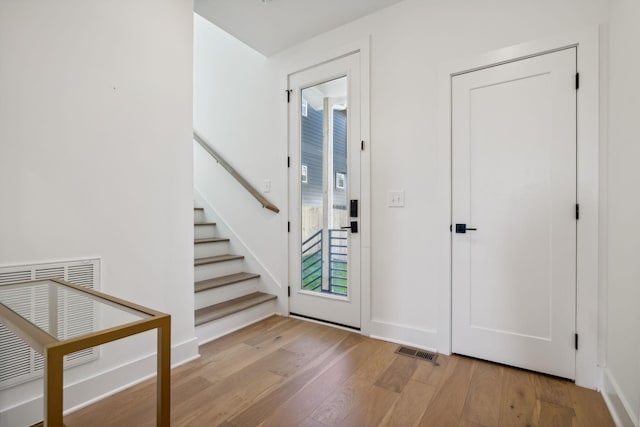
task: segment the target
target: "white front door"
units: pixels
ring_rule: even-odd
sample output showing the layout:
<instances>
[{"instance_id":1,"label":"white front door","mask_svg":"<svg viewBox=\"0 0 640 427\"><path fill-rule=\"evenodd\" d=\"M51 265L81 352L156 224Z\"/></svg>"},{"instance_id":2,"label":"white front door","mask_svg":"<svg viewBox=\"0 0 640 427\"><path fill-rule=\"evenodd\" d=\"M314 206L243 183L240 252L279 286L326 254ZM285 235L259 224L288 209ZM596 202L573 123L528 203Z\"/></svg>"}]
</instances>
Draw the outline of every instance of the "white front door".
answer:
<instances>
[{"instance_id":1,"label":"white front door","mask_svg":"<svg viewBox=\"0 0 640 427\"><path fill-rule=\"evenodd\" d=\"M576 218L576 48L571 48L456 76L452 80L452 346L453 352L568 378L575 379Z\"/></svg>"},{"instance_id":2,"label":"white front door","mask_svg":"<svg viewBox=\"0 0 640 427\"><path fill-rule=\"evenodd\" d=\"M288 76L289 78L290 99L289 106L289 195L290 219L289 262L290 314L355 328L360 328L360 235L357 229L361 218L360 193L360 125L360 53L355 53Z\"/></svg>"}]
</instances>

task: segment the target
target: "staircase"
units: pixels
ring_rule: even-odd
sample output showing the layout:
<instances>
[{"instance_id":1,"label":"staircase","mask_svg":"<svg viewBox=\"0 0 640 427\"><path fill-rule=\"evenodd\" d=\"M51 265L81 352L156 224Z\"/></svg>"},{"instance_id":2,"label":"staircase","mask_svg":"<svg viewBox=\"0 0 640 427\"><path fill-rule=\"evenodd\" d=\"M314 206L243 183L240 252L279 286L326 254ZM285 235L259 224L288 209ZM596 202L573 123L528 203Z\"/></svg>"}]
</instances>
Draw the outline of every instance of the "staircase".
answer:
<instances>
[{"instance_id":1,"label":"staircase","mask_svg":"<svg viewBox=\"0 0 640 427\"><path fill-rule=\"evenodd\" d=\"M243 271L246 267L243 255L230 254L232 245L229 238L217 237L216 223L206 222L204 208L194 208L194 230L195 318L196 334L200 345L274 314L276 310L277 297L260 291L260 275Z\"/></svg>"}]
</instances>

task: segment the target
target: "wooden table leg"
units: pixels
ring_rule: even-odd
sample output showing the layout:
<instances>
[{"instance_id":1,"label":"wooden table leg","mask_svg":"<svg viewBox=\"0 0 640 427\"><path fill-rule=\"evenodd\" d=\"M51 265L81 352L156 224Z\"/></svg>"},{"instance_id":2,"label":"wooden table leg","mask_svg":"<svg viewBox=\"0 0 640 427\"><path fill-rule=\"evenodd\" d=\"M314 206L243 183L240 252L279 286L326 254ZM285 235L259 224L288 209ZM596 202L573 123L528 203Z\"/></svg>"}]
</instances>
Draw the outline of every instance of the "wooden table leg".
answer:
<instances>
[{"instance_id":1,"label":"wooden table leg","mask_svg":"<svg viewBox=\"0 0 640 427\"><path fill-rule=\"evenodd\" d=\"M170 394L170 388L171 374L170 370L171 346L171 319L169 315L162 321L162 326L158 327L157 350L157 427L170 427L170 407L171 403Z\"/></svg>"},{"instance_id":2,"label":"wooden table leg","mask_svg":"<svg viewBox=\"0 0 640 427\"><path fill-rule=\"evenodd\" d=\"M45 405L44 424L45 427L63 427L63 356L61 352L54 348L45 348L44 387L44 401Z\"/></svg>"}]
</instances>

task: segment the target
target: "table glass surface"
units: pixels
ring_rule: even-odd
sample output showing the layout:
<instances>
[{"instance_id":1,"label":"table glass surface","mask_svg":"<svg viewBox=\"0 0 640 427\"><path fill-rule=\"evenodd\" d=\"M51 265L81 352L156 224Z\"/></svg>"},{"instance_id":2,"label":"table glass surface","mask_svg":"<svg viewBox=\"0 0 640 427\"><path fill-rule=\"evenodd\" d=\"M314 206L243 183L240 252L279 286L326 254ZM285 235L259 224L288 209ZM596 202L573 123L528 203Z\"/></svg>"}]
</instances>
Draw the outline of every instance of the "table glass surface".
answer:
<instances>
[{"instance_id":1,"label":"table glass surface","mask_svg":"<svg viewBox=\"0 0 640 427\"><path fill-rule=\"evenodd\" d=\"M49 280L12 285L0 285L0 303L16 313L56 339L61 341L67 339L79 337L103 330L123 325L152 317L148 314L89 293Z\"/></svg>"}]
</instances>

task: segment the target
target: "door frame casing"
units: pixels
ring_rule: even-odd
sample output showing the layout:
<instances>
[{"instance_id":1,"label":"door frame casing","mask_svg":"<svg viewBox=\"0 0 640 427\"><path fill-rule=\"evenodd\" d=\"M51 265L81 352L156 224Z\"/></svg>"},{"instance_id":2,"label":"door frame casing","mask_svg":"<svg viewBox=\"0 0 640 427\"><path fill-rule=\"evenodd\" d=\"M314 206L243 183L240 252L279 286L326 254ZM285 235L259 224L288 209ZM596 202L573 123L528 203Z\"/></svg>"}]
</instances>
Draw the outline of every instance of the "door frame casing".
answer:
<instances>
[{"instance_id":1,"label":"door frame casing","mask_svg":"<svg viewBox=\"0 0 640 427\"><path fill-rule=\"evenodd\" d=\"M580 218L577 223L576 330L579 335L579 349L576 353L576 384L593 389L599 388L601 384L601 371L604 321L606 314L598 303L599 297L603 292L599 285L600 274L599 238L601 234L600 211L602 207L600 196L600 175L603 165L600 157L599 62L599 30L597 26L579 31L501 49L477 56L457 59L441 65L439 69L439 95L440 114L438 120L439 168L438 173L439 181L447 186L446 201L447 210L443 212L442 229L438 242L443 251L442 257L448 264L438 298L439 305L438 322L438 352L451 355L452 329L451 234L449 230L451 219L451 109L452 105L451 88L452 76L527 58L570 47L577 47L577 69L580 74L580 86L577 95L577 199L580 206Z\"/></svg>"},{"instance_id":2,"label":"door frame casing","mask_svg":"<svg viewBox=\"0 0 640 427\"><path fill-rule=\"evenodd\" d=\"M282 84L282 93L289 89L288 82L291 75L355 53L360 53L360 110L360 136L364 143L364 149L360 154L360 176L359 229L361 249L360 254L360 334L369 335L370 331L371 307L371 186L370 179L371 175L370 124L370 36L364 38L321 53L315 51L307 52L302 52L294 58L283 64L283 73L280 80ZM284 214L288 222L292 210L289 205L291 186L289 171L287 169L287 203ZM286 104L287 111L285 124L286 130L285 151L289 157L289 143L291 136L289 130L290 121L288 104ZM289 274L289 257L291 249L288 242L283 262L287 277L287 285L291 286L291 278ZM289 299L287 293L287 289L283 289L282 295L287 304L287 314L290 313Z\"/></svg>"}]
</instances>

